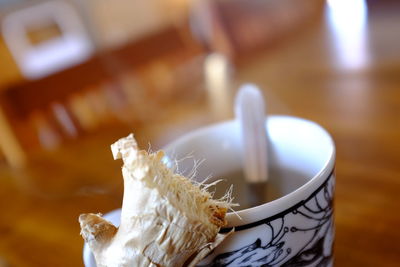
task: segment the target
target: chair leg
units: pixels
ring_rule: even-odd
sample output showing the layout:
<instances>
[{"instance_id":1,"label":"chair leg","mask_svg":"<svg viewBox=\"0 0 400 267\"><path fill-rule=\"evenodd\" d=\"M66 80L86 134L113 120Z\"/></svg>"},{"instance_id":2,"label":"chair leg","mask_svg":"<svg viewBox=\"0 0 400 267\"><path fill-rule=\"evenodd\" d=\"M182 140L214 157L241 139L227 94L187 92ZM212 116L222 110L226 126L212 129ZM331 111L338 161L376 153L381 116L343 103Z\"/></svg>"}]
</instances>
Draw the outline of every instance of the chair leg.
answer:
<instances>
[{"instance_id":1,"label":"chair leg","mask_svg":"<svg viewBox=\"0 0 400 267\"><path fill-rule=\"evenodd\" d=\"M2 151L7 162L13 167L20 168L25 166L26 162L26 155L22 148L9 123L1 107L0 108L0 151Z\"/></svg>"}]
</instances>

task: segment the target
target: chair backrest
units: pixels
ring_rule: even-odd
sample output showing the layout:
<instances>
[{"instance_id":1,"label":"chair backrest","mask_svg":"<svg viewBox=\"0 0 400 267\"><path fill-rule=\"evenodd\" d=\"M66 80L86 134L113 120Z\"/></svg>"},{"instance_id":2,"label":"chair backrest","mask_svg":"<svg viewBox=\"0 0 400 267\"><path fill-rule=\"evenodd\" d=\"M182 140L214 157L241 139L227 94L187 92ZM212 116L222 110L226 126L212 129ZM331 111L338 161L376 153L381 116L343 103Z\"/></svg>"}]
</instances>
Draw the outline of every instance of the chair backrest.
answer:
<instances>
[{"instance_id":1,"label":"chair backrest","mask_svg":"<svg viewBox=\"0 0 400 267\"><path fill-rule=\"evenodd\" d=\"M62 1L46 1L17 9L8 13L2 20L2 29L3 37L7 44L10 51L24 76L29 79L35 79L47 76L51 74L83 61L90 57L94 50L93 45L85 28L76 10L68 2Z\"/></svg>"}]
</instances>

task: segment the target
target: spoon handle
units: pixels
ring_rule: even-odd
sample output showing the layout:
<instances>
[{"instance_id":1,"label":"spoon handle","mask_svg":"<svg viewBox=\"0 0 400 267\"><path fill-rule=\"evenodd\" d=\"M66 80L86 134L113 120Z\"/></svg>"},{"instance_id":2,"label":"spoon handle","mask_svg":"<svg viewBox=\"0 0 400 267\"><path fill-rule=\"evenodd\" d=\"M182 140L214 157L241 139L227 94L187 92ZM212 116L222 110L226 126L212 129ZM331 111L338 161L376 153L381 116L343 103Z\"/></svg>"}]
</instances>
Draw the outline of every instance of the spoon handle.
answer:
<instances>
[{"instance_id":1,"label":"spoon handle","mask_svg":"<svg viewBox=\"0 0 400 267\"><path fill-rule=\"evenodd\" d=\"M242 155L243 159L243 167L246 181L252 183L264 182L268 180L268 168L267 137L265 121L265 105L263 96L260 90L253 84L245 84L240 88L235 100L235 114L240 125L242 136L242 147L243 151Z\"/></svg>"}]
</instances>

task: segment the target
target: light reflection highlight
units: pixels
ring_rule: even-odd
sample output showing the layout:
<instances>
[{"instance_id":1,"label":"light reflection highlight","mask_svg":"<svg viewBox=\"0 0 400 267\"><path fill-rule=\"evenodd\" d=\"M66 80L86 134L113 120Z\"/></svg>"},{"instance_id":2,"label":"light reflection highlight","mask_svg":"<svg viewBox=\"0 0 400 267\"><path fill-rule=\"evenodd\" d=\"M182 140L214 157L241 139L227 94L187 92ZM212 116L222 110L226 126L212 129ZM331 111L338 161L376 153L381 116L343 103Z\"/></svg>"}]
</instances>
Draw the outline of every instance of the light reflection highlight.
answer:
<instances>
[{"instance_id":1,"label":"light reflection highlight","mask_svg":"<svg viewBox=\"0 0 400 267\"><path fill-rule=\"evenodd\" d=\"M339 68L350 69L361 69L367 67L370 61L370 55L368 47L367 28L368 10L367 5L365 0L327 0L327 7L326 12L328 25L333 36L333 41L335 52L335 62Z\"/></svg>"}]
</instances>

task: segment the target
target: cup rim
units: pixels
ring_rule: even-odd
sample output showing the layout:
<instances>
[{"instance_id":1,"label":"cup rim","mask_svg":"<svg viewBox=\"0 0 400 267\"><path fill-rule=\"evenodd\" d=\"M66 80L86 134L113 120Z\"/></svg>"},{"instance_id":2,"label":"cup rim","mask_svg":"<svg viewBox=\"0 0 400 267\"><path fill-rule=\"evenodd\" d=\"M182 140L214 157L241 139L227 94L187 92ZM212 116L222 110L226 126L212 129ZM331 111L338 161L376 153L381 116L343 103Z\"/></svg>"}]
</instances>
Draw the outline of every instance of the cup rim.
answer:
<instances>
[{"instance_id":1,"label":"cup rim","mask_svg":"<svg viewBox=\"0 0 400 267\"><path fill-rule=\"evenodd\" d=\"M232 212L228 212L226 216L228 224L225 228L239 227L243 228L244 225L248 225L261 220L275 216L306 200L311 195L316 191L330 178L334 171L336 151L333 139L326 129L314 122L309 120L297 117L285 115L271 115L266 118L266 123L270 120L290 120L302 123L312 127L317 131L319 131L328 138L329 145L332 147L331 152L328 158L320 169L319 172L312 177L303 185L291 192L277 199L254 207ZM235 123L235 120L228 120L209 125L195 130L180 137L179 137L162 148L168 153L168 151L173 151L175 146L201 136L220 127L225 127Z\"/></svg>"}]
</instances>

